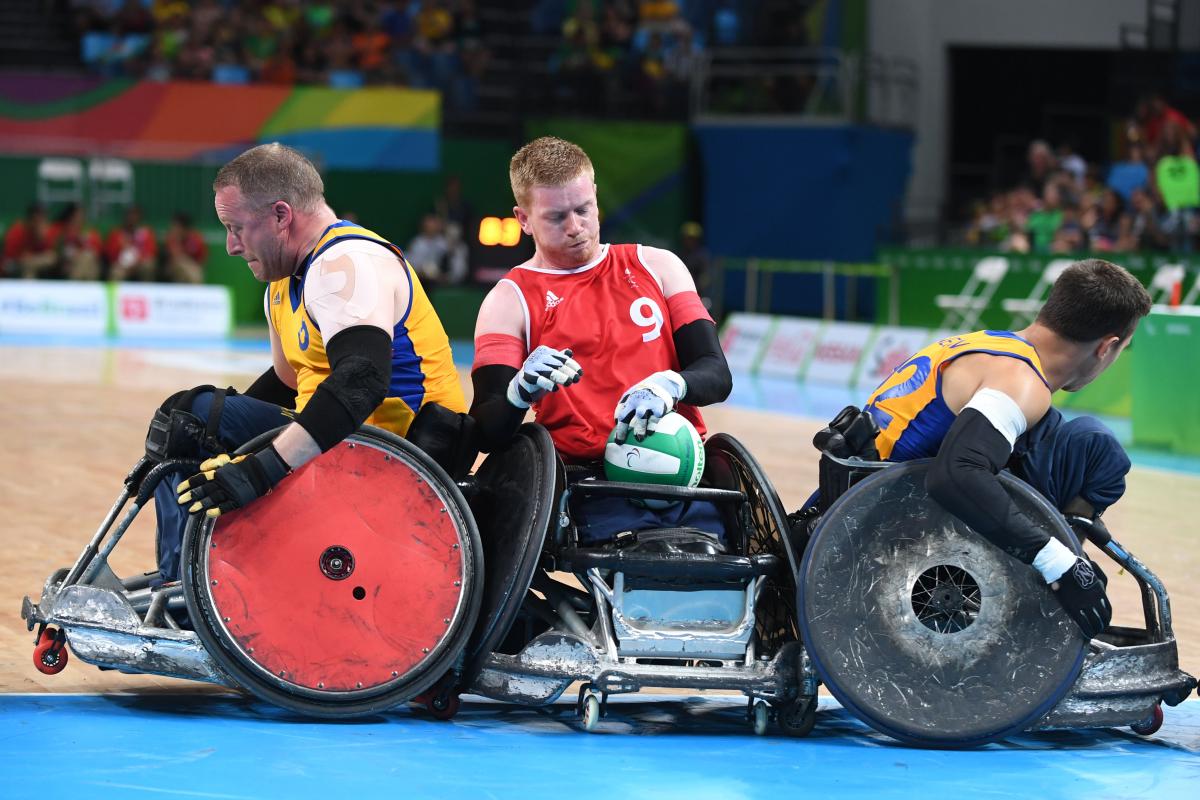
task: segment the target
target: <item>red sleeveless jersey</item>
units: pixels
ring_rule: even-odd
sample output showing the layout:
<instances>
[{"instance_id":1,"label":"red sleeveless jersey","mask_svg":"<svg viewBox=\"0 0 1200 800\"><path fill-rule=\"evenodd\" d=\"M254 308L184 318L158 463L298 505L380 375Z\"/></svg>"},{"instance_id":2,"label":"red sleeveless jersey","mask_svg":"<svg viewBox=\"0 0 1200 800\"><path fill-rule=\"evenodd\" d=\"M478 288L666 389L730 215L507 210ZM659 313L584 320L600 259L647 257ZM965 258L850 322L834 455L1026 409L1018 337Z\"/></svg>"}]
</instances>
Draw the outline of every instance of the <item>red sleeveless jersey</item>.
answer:
<instances>
[{"instance_id":1,"label":"red sleeveless jersey","mask_svg":"<svg viewBox=\"0 0 1200 800\"><path fill-rule=\"evenodd\" d=\"M681 369L673 341L673 326L659 279L641 260L641 245L603 245L598 260L572 270L554 270L523 266L512 269L502 281L516 288L526 314L527 353L542 345L558 349L570 348L584 373L579 383L547 394L533 406L537 421L549 429L557 449L566 461L601 460L605 443L614 426L614 411L624 391L655 372ZM676 408L704 435L706 431L699 409L685 403Z\"/></svg>"}]
</instances>

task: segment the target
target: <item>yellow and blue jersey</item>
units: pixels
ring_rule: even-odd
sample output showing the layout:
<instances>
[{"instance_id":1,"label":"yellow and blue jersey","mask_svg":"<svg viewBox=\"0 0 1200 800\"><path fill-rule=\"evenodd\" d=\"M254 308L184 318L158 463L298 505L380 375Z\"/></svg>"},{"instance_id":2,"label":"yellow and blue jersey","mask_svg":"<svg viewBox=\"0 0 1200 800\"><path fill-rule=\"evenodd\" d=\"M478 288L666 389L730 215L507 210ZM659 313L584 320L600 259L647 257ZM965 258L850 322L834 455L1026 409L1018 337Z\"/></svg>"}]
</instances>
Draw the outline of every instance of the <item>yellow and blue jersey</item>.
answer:
<instances>
[{"instance_id":1,"label":"yellow and blue jersey","mask_svg":"<svg viewBox=\"0 0 1200 800\"><path fill-rule=\"evenodd\" d=\"M879 425L880 431L876 443L881 459L898 461L935 456L955 417L944 401L942 394L942 372L954 359L970 353L984 353L1023 360L1031 367L1042 381L1046 382L1039 356L1031 343L1012 332L985 330L944 338L921 350L895 369L871 395L865 408Z\"/></svg>"},{"instance_id":2,"label":"yellow and blue jersey","mask_svg":"<svg viewBox=\"0 0 1200 800\"><path fill-rule=\"evenodd\" d=\"M397 269L403 269L410 288L408 307L393 329L392 372L387 397L365 422L404 435L416 413L425 402L436 402L456 412L466 412L466 403L453 361L447 335L419 280L399 248L373 232L347 221L341 220L327 228L300 270L294 275L272 282L268 288L268 315L282 345L284 355L297 375L297 412L303 409L319 385L332 371L319 327L309 315L304 303L304 286L311 264L336 243L352 239L366 240L391 250L397 258Z\"/></svg>"}]
</instances>

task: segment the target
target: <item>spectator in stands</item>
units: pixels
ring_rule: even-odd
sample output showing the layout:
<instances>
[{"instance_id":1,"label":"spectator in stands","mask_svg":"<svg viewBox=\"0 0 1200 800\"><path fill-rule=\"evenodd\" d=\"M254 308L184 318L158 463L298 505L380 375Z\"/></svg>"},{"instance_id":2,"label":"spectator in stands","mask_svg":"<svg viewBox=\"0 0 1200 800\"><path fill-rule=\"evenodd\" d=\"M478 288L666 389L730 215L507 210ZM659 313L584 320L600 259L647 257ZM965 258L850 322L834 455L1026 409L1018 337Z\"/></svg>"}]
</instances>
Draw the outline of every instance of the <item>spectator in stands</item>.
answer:
<instances>
[{"instance_id":1,"label":"spectator in stands","mask_svg":"<svg viewBox=\"0 0 1200 800\"><path fill-rule=\"evenodd\" d=\"M207 246L201 234L193 225L190 215L185 212L175 212L163 240L164 262L164 271L166 279L173 282L199 284L204 282L204 267L207 260Z\"/></svg>"},{"instance_id":2,"label":"spectator in stands","mask_svg":"<svg viewBox=\"0 0 1200 800\"><path fill-rule=\"evenodd\" d=\"M1042 207L1030 214L1025 228L1029 234L1031 249L1035 252L1048 252L1055 235L1062 221L1062 193L1059 184L1054 182L1048 182L1045 186Z\"/></svg>"},{"instance_id":3,"label":"spectator in stands","mask_svg":"<svg viewBox=\"0 0 1200 800\"><path fill-rule=\"evenodd\" d=\"M1160 147L1168 125L1172 123L1178 126L1186 139L1190 140L1196 137L1196 129L1183 113L1168 105L1162 92L1152 92L1143 97L1138 103L1135 115L1137 124L1148 150L1148 154L1151 159L1157 159L1161 154Z\"/></svg>"},{"instance_id":4,"label":"spectator in stands","mask_svg":"<svg viewBox=\"0 0 1200 800\"><path fill-rule=\"evenodd\" d=\"M1055 167L1054 155L1048 143L1042 140L1035 140L1028 148L1027 159L1029 170L1022 183L1041 197Z\"/></svg>"},{"instance_id":5,"label":"spectator in stands","mask_svg":"<svg viewBox=\"0 0 1200 800\"><path fill-rule=\"evenodd\" d=\"M1111 189L1107 189L1104 194L1099 208L1087 231L1089 248L1093 251L1100 252L1111 251L1116 249L1117 242L1121 235L1123 223L1126 217L1124 210L1124 203L1119 194Z\"/></svg>"},{"instance_id":6,"label":"spectator in stands","mask_svg":"<svg viewBox=\"0 0 1200 800\"><path fill-rule=\"evenodd\" d=\"M1064 254L1083 251L1085 242L1085 233L1080 220L1080 209L1077 203L1069 203L1063 206L1061 223L1055 232L1050 248L1051 252Z\"/></svg>"},{"instance_id":7,"label":"spectator in stands","mask_svg":"<svg viewBox=\"0 0 1200 800\"><path fill-rule=\"evenodd\" d=\"M423 217L420 230L404 251L411 265L420 276L423 283L428 286L440 285L445 281L446 261L450 245L445 233L444 221L436 214L430 213Z\"/></svg>"},{"instance_id":8,"label":"spectator in stands","mask_svg":"<svg viewBox=\"0 0 1200 800\"><path fill-rule=\"evenodd\" d=\"M1087 164L1085 160L1075 152L1072 144L1067 141L1059 145L1057 153L1057 164L1059 169L1069 174L1074 182L1076 193L1083 191L1086 182Z\"/></svg>"},{"instance_id":9,"label":"spectator in stands","mask_svg":"<svg viewBox=\"0 0 1200 800\"><path fill-rule=\"evenodd\" d=\"M297 82L299 75L299 69L294 54L296 49L292 36L286 33L280 37L279 47L274 54L263 62L258 73L258 79L261 83L280 85L291 85Z\"/></svg>"},{"instance_id":10,"label":"spectator in stands","mask_svg":"<svg viewBox=\"0 0 1200 800\"><path fill-rule=\"evenodd\" d=\"M133 279L143 281L153 281L156 273L157 249L156 237L152 229L143 223L140 208L135 205L129 207L126 211L121 225L111 230L106 240L104 251L109 263L109 276L111 280L118 281Z\"/></svg>"},{"instance_id":11,"label":"spectator in stands","mask_svg":"<svg viewBox=\"0 0 1200 800\"><path fill-rule=\"evenodd\" d=\"M23 219L15 221L5 234L3 258L4 276L31 279L42 277L58 277L58 258L54 248L45 209L40 203L34 203L29 206Z\"/></svg>"},{"instance_id":12,"label":"spectator in stands","mask_svg":"<svg viewBox=\"0 0 1200 800\"><path fill-rule=\"evenodd\" d=\"M1108 172L1108 186L1121 196L1122 200L1129 201L1133 196L1134 190L1142 188L1150 182L1150 171L1146 166L1146 149L1138 142L1129 142L1129 154L1124 161L1117 161Z\"/></svg>"},{"instance_id":13,"label":"spectator in stands","mask_svg":"<svg viewBox=\"0 0 1200 800\"><path fill-rule=\"evenodd\" d=\"M1167 212L1163 228L1170 238L1171 249L1176 252L1190 252L1200 219L1200 170L1184 128L1171 120L1164 127L1161 146L1163 154L1155 166L1155 183Z\"/></svg>"},{"instance_id":14,"label":"spectator in stands","mask_svg":"<svg viewBox=\"0 0 1200 800\"><path fill-rule=\"evenodd\" d=\"M1130 225L1128 235L1119 249L1124 251L1135 250L1165 250L1169 242L1169 236L1163 229L1163 212L1156 202L1151 192L1147 188L1135 189L1131 197Z\"/></svg>"},{"instance_id":15,"label":"spectator in stands","mask_svg":"<svg viewBox=\"0 0 1200 800\"><path fill-rule=\"evenodd\" d=\"M49 235L54 245L58 260L59 271L68 278L74 280L98 280L101 275L101 265L102 247L100 235L95 229L87 225L84 207L77 203L70 203L61 210L55 222L50 228Z\"/></svg>"}]
</instances>

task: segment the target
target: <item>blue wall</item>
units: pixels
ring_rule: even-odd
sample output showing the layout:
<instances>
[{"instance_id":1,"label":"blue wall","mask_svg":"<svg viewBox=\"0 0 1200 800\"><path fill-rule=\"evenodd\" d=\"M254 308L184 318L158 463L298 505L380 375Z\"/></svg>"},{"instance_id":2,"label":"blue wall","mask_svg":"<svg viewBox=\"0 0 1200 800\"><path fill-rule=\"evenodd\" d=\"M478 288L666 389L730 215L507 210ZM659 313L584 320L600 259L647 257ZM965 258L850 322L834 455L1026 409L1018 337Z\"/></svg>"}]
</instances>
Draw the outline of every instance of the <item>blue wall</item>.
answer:
<instances>
[{"instance_id":1,"label":"blue wall","mask_svg":"<svg viewBox=\"0 0 1200 800\"><path fill-rule=\"evenodd\" d=\"M706 244L713 253L720 256L868 261L875 258L879 232L892 224L901 203L910 172L913 136L910 132L855 126L808 127L715 125L700 125L695 128L704 170Z\"/></svg>"}]
</instances>

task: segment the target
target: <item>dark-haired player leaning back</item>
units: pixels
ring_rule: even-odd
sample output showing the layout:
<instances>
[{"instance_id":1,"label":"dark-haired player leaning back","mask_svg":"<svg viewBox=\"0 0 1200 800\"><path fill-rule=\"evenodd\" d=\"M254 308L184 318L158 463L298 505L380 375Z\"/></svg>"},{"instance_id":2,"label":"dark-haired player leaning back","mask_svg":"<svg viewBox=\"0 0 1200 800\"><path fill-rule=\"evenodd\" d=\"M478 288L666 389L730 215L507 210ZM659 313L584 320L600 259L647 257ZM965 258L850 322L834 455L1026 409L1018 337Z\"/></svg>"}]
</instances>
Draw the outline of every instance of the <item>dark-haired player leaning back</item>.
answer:
<instances>
[{"instance_id":1,"label":"dark-haired player leaning back","mask_svg":"<svg viewBox=\"0 0 1200 800\"><path fill-rule=\"evenodd\" d=\"M1017 509L997 477L1006 467L1033 486L1064 514L1094 520L1122 496L1130 461L1113 434L1096 420L1084 416L1066 422L1050 401L1056 390L1078 391L1113 364L1130 342L1139 320L1150 311L1151 301L1144 287L1126 270L1104 260L1079 261L1063 272L1034 323L1022 331L982 331L945 338L914 354L873 392L864 410L880 428L873 442L881 459L900 461L936 456L926 481L931 497L1005 552L1037 569L1088 638L1100 633L1112 619L1103 572L1039 529ZM843 412L832 427L849 430L851 413ZM800 512L802 517L816 515L811 507ZM853 427L862 431L865 418Z\"/></svg>"}]
</instances>

